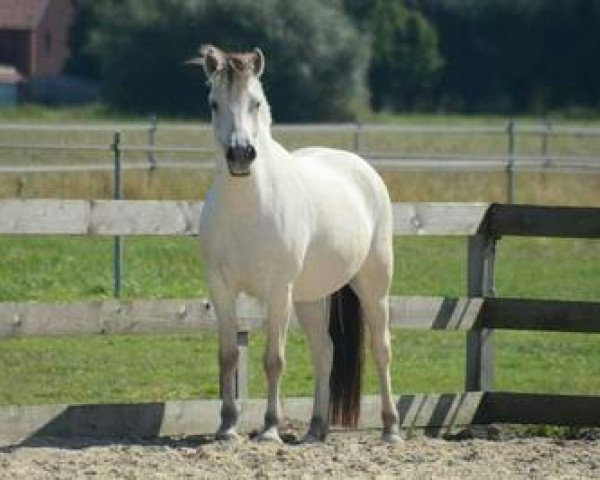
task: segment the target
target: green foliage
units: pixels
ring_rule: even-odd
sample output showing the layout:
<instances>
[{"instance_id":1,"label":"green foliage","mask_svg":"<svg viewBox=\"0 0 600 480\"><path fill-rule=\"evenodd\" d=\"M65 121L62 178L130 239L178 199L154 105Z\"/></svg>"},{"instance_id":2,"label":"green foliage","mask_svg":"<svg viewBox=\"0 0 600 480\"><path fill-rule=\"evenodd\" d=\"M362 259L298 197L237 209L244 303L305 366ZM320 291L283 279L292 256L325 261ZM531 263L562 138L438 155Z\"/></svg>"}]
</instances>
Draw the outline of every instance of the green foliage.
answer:
<instances>
[{"instance_id":1,"label":"green foliage","mask_svg":"<svg viewBox=\"0 0 600 480\"><path fill-rule=\"evenodd\" d=\"M594 0L436 0L422 2L427 17L439 33L441 49L446 65L438 93L438 102L451 110L508 112L523 111L544 112L551 109L579 106L595 109L600 108L600 64L596 60L600 45L600 3Z\"/></svg>"},{"instance_id":2,"label":"green foliage","mask_svg":"<svg viewBox=\"0 0 600 480\"><path fill-rule=\"evenodd\" d=\"M369 27L372 35L372 57L369 74L369 82L372 98L372 105L377 110L384 108L395 110L406 109L413 109L429 102L430 94L442 66L443 62L438 50L438 40L436 32L422 15L417 11L408 9L400 2L393 0L377 0L371 3L371 7Z\"/></svg>"},{"instance_id":3,"label":"green foliage","mask_svg":"<svg viewBox=\"0 0 600 480\"><path fill-rule=\"evenodd\" d=\"M200 44L213 43L225 49L240 50L260 46L268 57L265 84L276 120L313 120L351 117L364 99L364 75L367 59L367 50L358 31L335 5L323 4L317 1L268 0L260 2L245 0L147 0L141 9L138 1L130 0L114 3L110 0L102 0L93 7L97 19L88 34L85 50L98 63L107 99L112 105L131 111L170 113L208 113L204 100L206 92L200 71L184 66L184 61L195 55Z\"/></svg>"},{"instance_id":4,"label":"green foliage","mask_svg":"<svg viewBox=\"0 0 600 480\"><path fill-rule=\"evenodd\" d=\"M212 43L238 51L260 45L267 55L266 85L276 121L347 119L365 111L369 92L375 110L446 110L467 112L540 113L558 110L594 112L600 108L600 62L595 61L600 47L600 2L589 0L308 0L144 0L142 9L140 0L79 0L78 18L69 40L74 54L67 67L67 72L99 80L105 88L105 97L113 107L130 112L178 115L208 113L203 97L207 94L198 73L182 66L185 60L195 54L200 43ZM368 76L368 93L364 85Z\"/></svg>"},{"instance_id":5,"label":"green foliage","mask_svg":"<svg viewBox=\"0 0 600 480\"><path fill-rule=\"evenodd\" d=\"M92 31L98 27L101 21L103 11L107 11L116 4L116 0L78 0L77 5L75 21L69 33L68 41L71 54L65 67L66 72L70 74L85 77L92 80L101 80L100 64L99 59L92 54L88 48L88 44Z\"/></svg>"},{"instance_id":6,"label":"green foliage","mask_svg":"<svg viewBox=\"0 0 600 480\"><path fill-rule=\"evenodd\" d=\"M377 109L384 107L396 110L434 108L453 111L514 113L519 112L545 113L555 109L594 112L600 108L600 62L595 61L600 47L600 1L590 0L339 0L353 20L373 37L372 60L370 68L370 84L373 106Z\"/></svg>"}]
</instances>

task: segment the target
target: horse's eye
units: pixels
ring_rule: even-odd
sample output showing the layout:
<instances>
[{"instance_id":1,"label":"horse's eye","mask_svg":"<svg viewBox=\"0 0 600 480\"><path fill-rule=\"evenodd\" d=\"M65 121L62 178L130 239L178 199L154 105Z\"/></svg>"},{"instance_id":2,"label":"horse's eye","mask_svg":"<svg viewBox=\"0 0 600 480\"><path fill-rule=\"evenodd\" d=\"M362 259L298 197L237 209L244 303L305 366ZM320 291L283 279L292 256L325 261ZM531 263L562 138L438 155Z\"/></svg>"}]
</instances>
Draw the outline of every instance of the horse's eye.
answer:
<instances>
[{"instance_id":1,"label":"horse's eye","mask_svg":"<svg viewBox=\"0 0 600 480\"><path fill-rule=\"evenodd\" d=\"M212 100L211 102L210 100L210 107L212 111L216 112L218 110L218 106L216 101Z\"/></svg>"},{"instance_id":2,"label":"horse's eye","mask_svg":"<svg viewBox=\"0 0 600 480\"><path fill-rule=\"evenodd\" d=\"M253 101L251 105L251 109L254 110L258 110L261 104L261 101L256 100L258 101Z\"/></svg>"}]
</instances>

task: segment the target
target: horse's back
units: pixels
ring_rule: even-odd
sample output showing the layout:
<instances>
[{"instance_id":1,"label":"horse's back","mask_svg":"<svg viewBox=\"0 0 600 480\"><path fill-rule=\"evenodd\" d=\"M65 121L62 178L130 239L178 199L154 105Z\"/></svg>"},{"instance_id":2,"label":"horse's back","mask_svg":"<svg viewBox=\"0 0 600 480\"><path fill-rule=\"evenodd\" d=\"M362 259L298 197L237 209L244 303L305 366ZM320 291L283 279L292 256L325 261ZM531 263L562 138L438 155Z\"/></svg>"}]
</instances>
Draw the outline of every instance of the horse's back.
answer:
<instances>
[{"instance_id":1,"label":"horse's back","mask_svg":"<svg viewBox=\"0 0 600 480\"><path fill-rule=\"evenodd\" d=\"M317 190L315 198L319 198L323 190L327 191L333 196L333 189L343 184L343 189L352 193L369 210L369 214L379 217L391 215L391 204L386 186L377 172L361 157L351 152L337 149L321 147L307 147L292 152L293 157L297 163L299 173L305 176L310 188Z\"/></svg>"},{"instance_id":2,"label":"horse's back","mask_svg":"<svg viewBox=\"0 0 600 480\"><path fill-rule=\"evenodd\" d=\"M376 188L381 195L388 199L387 190L378 173L374 170L372 166L361 157L354 153L349 151L325 147L305 147L291 152L293 158L299 163L299 167L304 170L308 168L324 169L331 173L347 178L353 182L358 181L365 180L371 183L371 188ZM363 182L357 186L366 186Z\"/></svg>"}]
</instances>

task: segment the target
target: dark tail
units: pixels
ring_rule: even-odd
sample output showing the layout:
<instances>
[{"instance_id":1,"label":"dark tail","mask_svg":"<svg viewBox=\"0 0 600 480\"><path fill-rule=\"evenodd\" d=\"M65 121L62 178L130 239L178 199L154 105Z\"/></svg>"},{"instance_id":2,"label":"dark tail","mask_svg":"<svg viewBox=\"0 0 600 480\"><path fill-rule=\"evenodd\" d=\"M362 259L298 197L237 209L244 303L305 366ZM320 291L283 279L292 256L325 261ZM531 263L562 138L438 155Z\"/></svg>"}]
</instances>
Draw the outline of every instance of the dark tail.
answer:
<instances>
[{"instance_id":1,"label":"dark tail","mask_svg":"<svg viewBox=\"0 0 600 480\"><path fill-rule=\"evenodd\" d=\"M360 414L360 409L362 378L362 369L364 361L364 326L361 308L359 299L348 284L331 296L329 331L334 346L333 363L330 378L330 420L332 424L339 424L356 428Z\"/></svg>"}]
</instances>

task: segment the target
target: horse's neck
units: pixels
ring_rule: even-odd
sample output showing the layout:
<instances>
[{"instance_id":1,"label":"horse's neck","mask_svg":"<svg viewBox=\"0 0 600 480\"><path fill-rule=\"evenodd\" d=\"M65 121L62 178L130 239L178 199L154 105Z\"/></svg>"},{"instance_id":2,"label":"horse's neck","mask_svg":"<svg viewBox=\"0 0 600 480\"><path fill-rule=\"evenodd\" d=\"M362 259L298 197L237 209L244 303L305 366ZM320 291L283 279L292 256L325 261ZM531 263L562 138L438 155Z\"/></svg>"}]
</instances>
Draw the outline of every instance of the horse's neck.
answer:
<instances>
[{"instance_id":1,"label":"horse's neck","mask_svg":"<svg viewBox=\"0 0 600 480\"><path fill-rule=\"evenodd\" d=\"M289 173L285 167L290 154L267 133L259 136L257 146L258 157L254 160L251 175L243 178L231 177L226 167L216 172L215 185L222 204L227 210L227 214L230 218L239 216L249 220L258 215L263 215L273 205L278 188Z\"/></svg>"}]
</instances>

